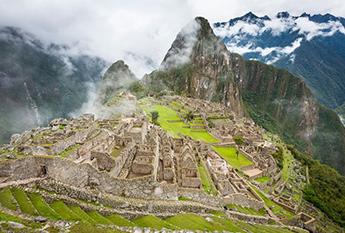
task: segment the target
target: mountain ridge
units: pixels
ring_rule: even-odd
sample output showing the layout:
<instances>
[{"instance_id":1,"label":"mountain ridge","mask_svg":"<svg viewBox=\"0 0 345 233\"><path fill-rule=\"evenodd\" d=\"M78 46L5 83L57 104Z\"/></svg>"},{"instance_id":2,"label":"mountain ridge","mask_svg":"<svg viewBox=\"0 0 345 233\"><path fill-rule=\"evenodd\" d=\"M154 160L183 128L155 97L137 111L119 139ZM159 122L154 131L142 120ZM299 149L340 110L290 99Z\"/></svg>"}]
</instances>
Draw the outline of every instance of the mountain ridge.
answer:
<instances>
[{"instance_id":1,"label":"mountain ridge","mask_svg":"<svg viewBox=\"0 0 345 233\"><path fill-rule=\"evenodd\" d=\"M246 60L256 60L282 68L288 69L290 72L304 80L315 96L321 103L333 109L343 104L345 100L344 90L345 90L344 72L345 56L344 50L345 32L345 18L334 16L330 14L320 14L312 15L304 13L299 16L293 16L286 12L281 12L272 17L259 17L255 15L245 15L225 22L212 24L216 35L223 40L229 50L243 55Z\"/></svg>"},{"instance_id":2,"label":"mountain ridge","mask_svg":"<svg viewBox=\"0 0 345 233\"><path fill-rule=\"evenodd\" d=\"M322 161L331 165L344 174L343 165L345 161L345 130L335 112L326 109L319 104L303 81L284 70L275 68L259 62L246 61L240 56L229 52L224 45L220 45L206 19L195 18L195 21L201 25L201 33L197 33L197 39L191 50L189 61L182 65L173 66L168 69L155 71L145 78L145 84L151 86L158 94L160 86L164 86L178 94L222 103L229 107L235 109L236 113L247 112L260 125L269 130L282 136L287 142L295 144L302 150L309 152ZM329 133L334 133L333 141L324 137ZM172 45L181 45L179 35ZM208 53L212 49L217 52L216 54ZM329 156L327 151L333 150L333 154ZM333 126L328 123L331 118ZM233 94L236 98L230 98Z\"/></svg>"}]
</instances>

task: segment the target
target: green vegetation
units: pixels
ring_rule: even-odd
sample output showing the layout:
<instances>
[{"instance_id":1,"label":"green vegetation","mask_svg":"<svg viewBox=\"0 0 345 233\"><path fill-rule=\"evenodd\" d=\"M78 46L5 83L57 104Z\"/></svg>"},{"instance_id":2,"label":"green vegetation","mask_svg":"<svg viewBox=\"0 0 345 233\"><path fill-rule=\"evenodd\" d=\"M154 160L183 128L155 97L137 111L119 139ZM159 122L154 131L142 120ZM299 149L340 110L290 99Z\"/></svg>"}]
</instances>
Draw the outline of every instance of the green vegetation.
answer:
<instances>
[{"instance_id":1,"label":"green vegetation","mask_svg":"<svg viewBox=\"0 0 345 233\"><path fill-rule=\"evenodd\" d=\"M50 207L63 219L73 221L79 220L83 220L71 210L63 203L65 202L60 201L56 201L52 203L51 202Z\"/></svg>"},{"instance_id":2,"label":"green vegetation","mask_svg":"<svg viewBox=\"0 0 345 233\"><path fill-rule=\"evenodd\" d=\"M26 194L24 191L18 188L12 188L11 191L20 208L22 212L31 215L37 215L37 212Z\"/></svg>"},{"instance_id":3,"label":"green vegetation","mask_svg":"<svg viewBox=\"0 0 345 233\"><path fill-rule=\"evenodd\" d=\"M194 214L180 214L166 219L166 221L173 225L174 225L182 229L197 230L207 230L211 231L218 230L224 230L221 226L217 224L213 224L209 222L204 218L198 215Z\"/></svg>"},{"instance_id":4,"label":"green vegetation","mask_svg":"<svg viewBox=\"0 0 345 233\"><path fill-rule=\"evenodd\" d=\"M304 165L309 167L309 178L310 184L305 187L304 191L304 195L305 199L309 201L329 216L333 220L339 224L343 227L345 227L345 177L340 175L337 171L330 167L310 158L310 157L302 153L297 150L292 146L288 146L288 148L291 152L293 156L304 164Z\"/></svg>"},{"instance_id":5,"label":"green vegetation","mask_svg":"<svg viewBox=\"0 0 345 233\"><path fill-rule=\"evenodd\" d=\"M103 216L96 211L90 211L92 212L88 212L88 214L95 222L99 224L103 224L108 225L113 223L108 219Z\"/></svg>"},{"instance_id":6,"label":"green vegetation","mask_svg":"<svg viewBox=\"0 0 345 233\"><path fill-rule=\"evenodd\" d=\"M158 124L159 113L157 111L153 111L149 114L151 114L151 120L155 125L159 125Z\"/></svg>"},{"instance_id":7,"label":"green vegetation","mask_svg":"<svg viewBox=\"0 0 345 233\"><path fill-rule=\"evenodd\" d=\"M107 219L111 221L114 224L118 226L135 226L134 223L133 223L125 218L119 215L112 214L112 215L107 216Z\"/></svg>"},{"instance_id":8,"label":"green vegetation","mask_svg":"<svg viewBox=\"0 0 345 233\"><path fill-rule=\"evenodd\" d=\"M61 219L61 217L52 209L51 208L39 194L35 193L29 193L28 195L33 205L38 212L41 216L46 217L50 219L55 219L53 220Z\"/></svg>"},{"instance_id":9,"label":"green vegetation","mask_svg":"<svg viewBox=\"0 0 345 233\"><path fill-rule=\"evenodd\" d=\"M121 151L121 150L114 147L111 153L111 156L115 158L116 157L120 155Z\"/></svg>"},{"instance_id":10,"label":"green vegetation","mask_svg":"<svg viewBox=\"0 0 345 233\"><path fill-rule=\"evenodd\" d=\"M200 177L202 185L203 188L206 193L213 195L217 195L217 190L207 169L203 163L202 160L198 165L198 170Z\"/></svg>"},{"instance_id":11,"label":"green vegetation","mask_svg":"<svg viewBox=\"0 0 345 233\"><path fill-rule=\"evenodd\" d=\"M275 159L277 163L277 165L281 170L283 167L283 162L284 158L283 153L283 148L280 146L276 147L279 149L274 153L272 155Z\"/></svg>"},{"instance_id":12,"label":"green vegetation","mask_svg":"<svg viewBox=\"0 0 345 233\"><path fill-rule=\"evenodd\" d=\"M64 158L68 157L68 155L69 155L75 151L80 147L80 144L76 144L72 146L71 146L60 153L59 156L63 157Z\"/></svg>"},{"instance_id":13,"label":"green vegetation","mask_svg":"<svg viewBox=\"0 0 345 233\"><path fill-rule=\"evenodd\" d=\"M237 135L239 136L234 136L233 139L235 142L237 146L243 145L245 142L243 138L244 137Z\"/></svg>"},{"instance_id":14,"label":"green vegetation","mask_svg":"<svg viewBox=\"0 0 345 233\"><path fill-rule=\"evenodd\" d=\"M74 233L88 233L92 232L103 233L120 233L121 231L115 229L111 229L98 226L93 225L89 223L82 222L74 225L70 228L69 232Z\"/></svg>"},{"instance_id":15,"label":"green vegetation","mask_svg":"<svg viewBox=\"0 0 345 233\"><path fill-rule=\"evenodd\" d=\"M102 227L96 226L95 224L111 225L135 227L149 227L155 229L161 229L163 228L175 230L184 229L206 231L223 231L244 232L251 229L251 232L279 232L278 230L282 230L281 232L290 232L285 230L282 228L276 228L272 227L272 231L270 231L270 227L256 224L254 226L240 221L232 220L227 219L223 212L217 212L213 213L213 216L205 218L198 215L189 213L176 215L166 219L162 219L151 215L140 217L132 221L129 220L121 216L114 214L105 217L95 210L87 213L78 206L67 206L63 201L55 201L49 205L44 200L39 194L33 193L28 193L16 188L12 188L12 192L23 202L27 201L29 204L32 200L33 206L33 211L37 210L39 214L51 220L58 220L60 219L70 221L80 220L81 222L71 227L70 232L74 233L85 232L120 232L113 228L104 226ZM23 224L35 227L40 225L26 220L0 212L0 220L19 222ZM253 214L254 210L242 208L241 210ZM53 233L57 230L54 228L49 228ZM260 209L256 215L263 214ZM11 193L11 190L7 189L6 194Z\"/></svg>"},{"instance_id":16,"label":"green vegetation","mask_svg":"<svg viewBox=\"0 0 345 233\"><path fill-rule=\"evenodd\" d=\"M82 221L87 222L94 224L96 223L85 211L78 206L69 206L69 209L75 213Z\"/></svg>"},{"instance_id":17,"label":"green vegetation","mask_svg":"<svg viewBox=\"0 0 345 233\"><path fill-rule=\"evenodd\" d=\"M273 213L279 217L283 218L287 218L289 219L293 217L294 215L294 214L286 210L282 207L276 203L274 202L270 199L261 191L255 187L251 185L250 186L260 197L265 203L266 206L271 209Z\"/></svg>"},{"instance_id":18,"label":"green vegetation","mask_svg":"<svg viewBox=\"0 0 345 233\"><path fill-rule=\"evenodd\" d=\"M16 201L11 192L9 188L6 188L0 191L0 204L4 207L12 210L16 210L17 208Z\"/></svg>"},{"instance_id":19,"label":"green vegetation","mask_svg":"<svg viewBox=\"0 0 345 233\"><path fill-rule=\"evenodd\" d=\"M175 229L177 228L173 225L155 216L151 215L147 215L147 216L140 217L132 221L138 226L143 227L149 227L157 229L167 228L168 229Z\"/></svg>"},{"instance_id":20,"label":"green vegetation","mask_svg":"<svg viewBox=\"0 0 345 233\"><path fill-rule=\"evenodd\" d=\"M232 210L246 214L253 215L265 216L266 214L266 210L263 208L258 210L252 209L254 208L243 207L238 205L230 204L226 206L229 210Z\"/></svg>"},{"instance_id":21,"label":"green vegetation","mask_svg":"<svg viewBox=\"0 0 345 233\"><path fill-rule=\"evenodd\" d=\"M188 125L181 120L176 111L166 106L160 105L156 105L152 106L142 105L143 108L147 114L154 111L158 112L159 116L158 121L159 125L165 130L173 137L178 138L182 135L190 136L193 139L198 141L198 140L210 143L218 142L218 139L217 139L205 130L199 131L191 129Z\"/></svg>"},{"instance_id":22,"label":"green vegetation","mask_svg":"<svg viewBox=\"0 0 345 233\"><path fill-rule=\"evenodd\" d=\"M180 201L190 201L193 199L183 196L179 196L178 199Z\"/></svg>"},{"instance_id":23,"label":"green vegetation","mask_svg":"<svg viewBox=\"0 0 345 233\"><path fill-rule=\"evenodd\" d=\"M216 146L212 146L213 150L216 152L223 158L228 162L228 164L237 169L239 169L242 167L248 166L253 164L253 162L246 158L243 154L239 153L239 155L236 154L237 149L233 147Z\"/></svg>"},{"instance_id":24,"label":"green vegetation","mask_svg":"<svg viewBox=\"0 0 345 233\"><path fill-rule=\"evenodd\" d=\"M270 177L264 176L263 177L259 177L254 180L260 183L266 183L270 181L271 180Z\"/></svg>"}]
</instances>

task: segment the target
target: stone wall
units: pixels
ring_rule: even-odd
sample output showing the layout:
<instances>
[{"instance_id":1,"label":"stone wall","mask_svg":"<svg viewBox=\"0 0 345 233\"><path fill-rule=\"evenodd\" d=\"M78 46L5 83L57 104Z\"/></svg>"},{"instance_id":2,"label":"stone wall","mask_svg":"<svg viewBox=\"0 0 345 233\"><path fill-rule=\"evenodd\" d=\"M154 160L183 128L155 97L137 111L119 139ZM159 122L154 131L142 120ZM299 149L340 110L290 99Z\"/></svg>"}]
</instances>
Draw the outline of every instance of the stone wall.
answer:
<instances>
[{"instance_id":1,"label":"stone wall","mask_svg":"<svg viewBox=\"0 0 345 233\"><path fill-rule=\"evenodd\" d=\"M223 198L225 205L228 204L234 204L246 207L252 208L258 210L265 207L263 202L249 197L245 195L240 193L235 193L237 194L232 194L227 196L224 198Z\"/></svg>"},{"instance_id":2,"label":"stone wall","mask_svg":"<svg viewBox=\"0 0 345 233\"><path fill-rule=\"evenodd\" d=\"M168 187L168 184L162 184L155 182L152 176L143 176L138 178L128 179L123 179L112 177L107 172L100 172L89 164L77 164L67 159L62 159L58 157L28 157L17 160L1 162L0 167L2 177L7 177L6 181L13 181L39 177L44 176L74 187L81 188L91 188L114 195L149 199L160 199L164 198L177 200L177 187Z\"/></svg>"},{"instance_id":3,"label":"stone wall","mask_svg":"<svg viewBox=\"0 0 345 233\"><path fill-rule=\"evenodd\" d=\"M196 201L202 203L206 205L209 205L217 207L223 207L223 202L221 198L215 197L208 195L204 192L199 189L183 188L179 188L178 191L179 196L186 197L194 201Z\"/></svg>"}]
</instances>

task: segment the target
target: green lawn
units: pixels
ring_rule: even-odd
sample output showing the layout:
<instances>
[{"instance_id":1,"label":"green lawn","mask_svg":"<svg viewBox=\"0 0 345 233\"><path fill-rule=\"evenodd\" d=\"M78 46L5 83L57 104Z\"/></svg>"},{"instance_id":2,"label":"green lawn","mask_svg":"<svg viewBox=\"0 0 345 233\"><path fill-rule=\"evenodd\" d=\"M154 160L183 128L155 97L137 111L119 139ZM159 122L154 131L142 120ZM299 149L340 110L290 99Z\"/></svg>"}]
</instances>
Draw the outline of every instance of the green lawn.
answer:
<instances>
[{"instance_id":1,"label":"green lawn","mask_svg":"<svg viewBox=\"0 0 345 233\"><path fill-rule=\"evenodd\" d=\"M9 188L5 188L0 191L0 204L4 207L12 210L16 210L17 208L16 201L11 192Z\"/></svg>"},{"instance_id":2,"label":"green lawn","mask_svg":"<svg viewBox=\"0 0 345 233\"><path fill-rule=\"evenodd\" d=\"M234 168L240 169L242 167L248 166L253 164L253 162L248 159L241 153L240 152L237 158L236 152L236 148L232 147L218 146L213 146L212 149L224 159L228 162L228 164L232 166Z\"/></svg>"},{"instance_id":3,"label":"green lawn","mask_svg":"<svg viewBox=\"0 0 345 233\"><path fill-rule=\"evenodd\" d=\"M22 212L31 215L36 215L38 214L36 210L29 199L25 192L21 189L17 188L13 187L15 188L11 188L11 191L19 206Z\"/></svg>"},{"instance_id":4,"label":"green lawn","mask_svg":"<svg viewBox=\"0 0 345 233\"><path fill-rule=\"evenodd\" d=\"M207 221L204 217L194 214L180 214L175 216L167 218L166 221L182 229L194 230L209 231L221 231L226 230L226 227L219 223L214 221Z\"/></svg>"},{"instance_id":5,"label":"green lawn","mask_svg":"<svg viewBox=\"0 0 345 233\"><path fill-rule=\"evenodd\" d=\"M40 215L48 218L58 220L56 219L61 219L61 216L60 216L52 209L51 208L39 194L35 193L28 193L28 195L33 205Z\"/></svg>"},{"instance_id":6,"label":"green lawn","mask_svg":"<svg viewBox=\"0 0 345 233\"><path fill-rule=\"evenodd\" d=\"M56 201L50 204L50 205L53 210L63 218L61 219L74 221L78 220L82 220L82 218L77 215L71 210L70 211L69 207L64 204L64 202L60 201Z\"/></svg>"},{"instance_id":7,"label":"green lawn","mask_svg":"<svg viewBox=\"0 0 345 233\"><path fill-rule=\"evenodd\" d=\"M263 177L259 177L254 180L260 183L266 183L270 181L271 180L270 177L264 176Z\"/></svg>"},{"instance_id":8,"label":"green lawn","mask_svg":"<svg viewBox=\"0 0 345 233\"><path fill-rule=\"evenodd\" d=\"M236 223L232 221L223 217L219 217L215 216L211 219L216 223L220 225L226 229L226 231L234 232L238 233L237 232L241 233L244 232L240 227L235 224Z\"/></svg>"},{"instance_id":9,"label":"green lawn","mask_svg":"<svg viewBox=\"0 0 345 233\"><path fill-rule=\"evenodd\" d=\"M169 229L176 229L176 227L168 222L161 219L155 216L151 215L147 215L147 216L140 217L134 220L133 221L134 224L140 227L150 227L156 229L160 229L164 228Z\"/></svg>"},{"instance_id":10,"label":"green lawn","mask_svg":"<svg viewBox=\"0 0 345 233\"><path fill-rule=\"evenodd\" d=\"M239 212L246 214L253 215L265 216L266 214L266 210L263 208L258 210L254 210L256 209L241 206L232 204L228 204L230 205L227 205L227 207L230 211L231 210Z\"/></svg>"},{"instance_id":11,"label":"green lawn","mask_svg":"<svg viewBox=\"0 0 345 233\"><path fill-rule=\"evenodd\" d=\"M90 222L88 223L96 224L96 222L82 209L78 206L69 206L69 209L74 212L78 217L79 215L79 218L85 222Z\"/></svg>"},{"instance_id":12,"label":"green lawn","mask_svg":"<svg viewBox=\"0 0 345 233\"><path fill-rule=\"evenodd\" d=\"M204 165L202 161L200 164L199 162L198 169L199 173L203 189L205 189L203 190L209 194L216 195L217 195L217 190L212 180L212 179L209 174L207 169Z\"/></svg>"},{"instance_id":13,"label":"green lawn","mask_svg":"<svg viewBox=\"0 0 345 233\"><path fill-rule=\"evenodd\" d=\"M88 214L96 223L108 225L113 223L112 222L100 214L96 211L90 211L92 212L88 212Z\"/></svg>"},{"instance_id":14,"label":"green lawn","mask_svg":"<svg viewBox=\"0 0 345 233\"><path fill-rule=\"evenodd\" d=\"M114 214L107 216L107 219L111 221L114 224L118 226L135 226L132 222L121 216L119 215Z\"/></svg>"},{"instance_id":15,"label":"green lawn","mask_svg":"<svg viewBox=\"0 0 345 233\"><path fill-rule=\"evenodd\" d=\"M220 141L210 134L205 130L201 131L194 131L191 129L186 127L189 126L181 120L176 111L166 106L160 105L149 106L144 106L143 108L147 115L150 117L150 113L153 111L157 111L159 113L158 122L162 128L168 132L172 137L179 138L181 134L182 135L189 136L193 139L199 141L201 141L209 143L214 143ZM181 121L179 122L168 122L170 121Z\"/></svg>"}]
</instances>

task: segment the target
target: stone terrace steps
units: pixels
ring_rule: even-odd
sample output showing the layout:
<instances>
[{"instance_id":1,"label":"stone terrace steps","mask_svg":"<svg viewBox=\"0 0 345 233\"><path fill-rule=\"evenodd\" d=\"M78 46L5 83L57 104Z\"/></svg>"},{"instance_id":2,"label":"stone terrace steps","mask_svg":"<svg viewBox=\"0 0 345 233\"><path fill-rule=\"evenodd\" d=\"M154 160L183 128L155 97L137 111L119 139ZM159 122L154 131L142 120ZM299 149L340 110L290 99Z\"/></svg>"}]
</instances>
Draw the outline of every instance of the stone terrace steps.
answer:
<instances>
[{"instance_id":1,"label":"stone terrace steps","mask_svg":"<svg viewBox=\"0 0 345 233\"><path fill-rule=\"evenodd\" d=\"M198 202L190 201L164 200L155 200L141 199L117 196L112 195L103 193L95 192L91 192L86 190L73 187L54 181L46 180L42 182L37 182L37 186L42 190L46 190L49 193L54 193L57 195L61 195L61 197L66 197L85 201L92 200L96 201L104 206L108 206L114 209L121 209L122 211L152 213L159 216L167 216L182 212L199 213L209 213L213 211L219 211L222 209L215 207L206 205Z\"/></svg>"}]
</instances>

